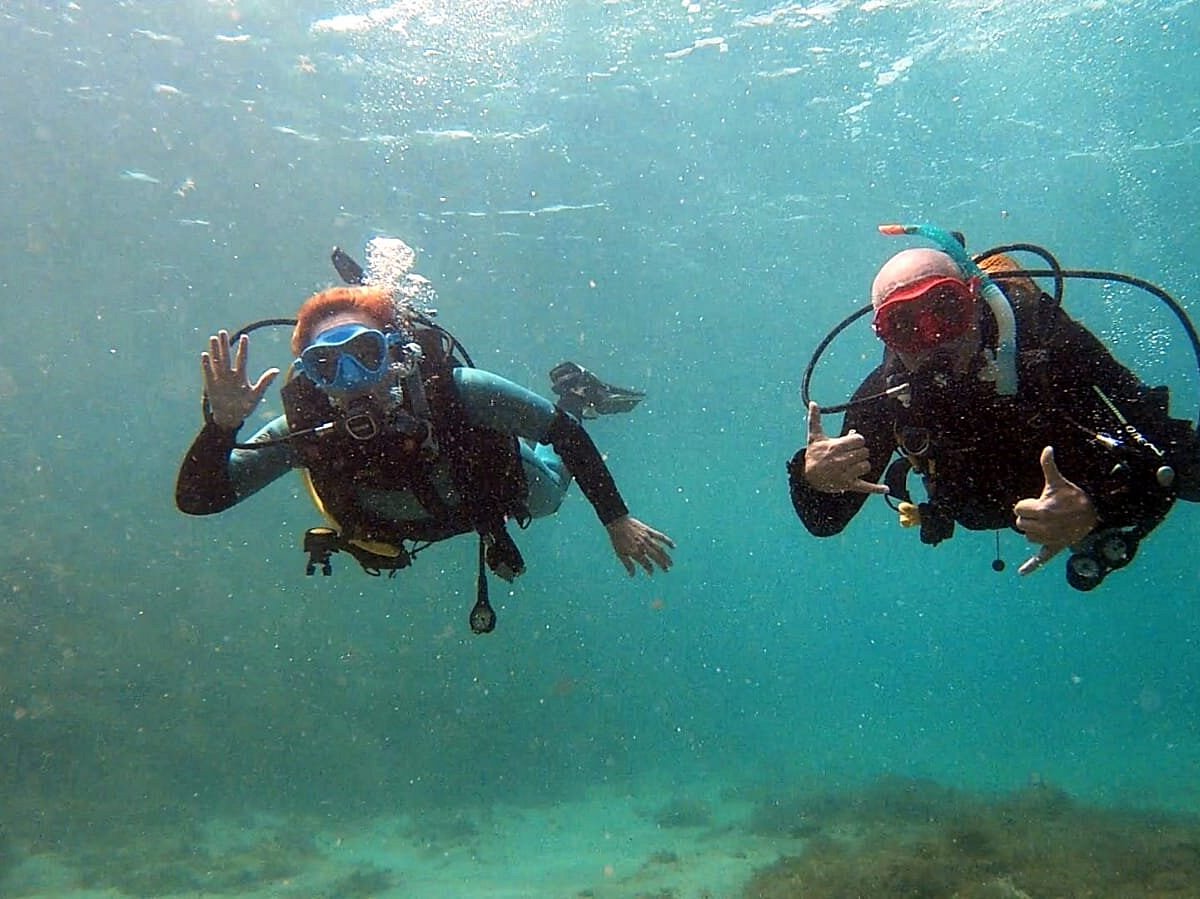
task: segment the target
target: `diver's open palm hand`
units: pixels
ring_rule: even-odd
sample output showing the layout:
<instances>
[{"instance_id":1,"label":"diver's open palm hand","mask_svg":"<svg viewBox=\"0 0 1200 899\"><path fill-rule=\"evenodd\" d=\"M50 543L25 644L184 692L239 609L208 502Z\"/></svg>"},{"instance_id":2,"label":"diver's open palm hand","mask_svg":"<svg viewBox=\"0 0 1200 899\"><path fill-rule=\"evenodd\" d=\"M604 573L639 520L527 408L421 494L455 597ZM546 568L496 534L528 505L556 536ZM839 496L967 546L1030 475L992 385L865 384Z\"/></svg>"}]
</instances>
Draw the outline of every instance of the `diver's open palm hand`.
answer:
<instances>
[{"instance_id":1,"label":"diver's open palm hand","mask_svg":"<svg viewBox=\"0 0 1200 899\"><path fill-rule=\"evenodd\" d=\"M640 566L650 576L656 565L665 572L674 564L666 548L675 548L675 543L666 535L648 526L628 514L610 523L606 527L615 552L631 577L636 574L636 567Z\"/></svg>"},{"instance_id":2,"label":"diver's open palm hand","mask_svg":"<svg viewBox=\"0 0 1200 899\"><path fill-rule=\"evenodd\" d=\"M827 493L840 493L848 491L875 494L886 494L889 490L885 485L870 482L863 478L871 469L869 454L864 437L853 430L843 436L834 438L826 435L821 424L820 407L814 402L810 402L808 410L808 425L809 437L804 459L804 477L808 484L816 490Z\"/></svg>"},{"instance_id":3,"label":"diver's open palm hand","mask_svg":"<svg viewBox=\"0 0 1200 899\"><path fill-rule=\"evenodd\" d=\"M1045 481L1041 497L1020 500L1014 507L1015 525L1033 543L1041 544L1041 549L1020 567L1019 572L1025 574L1034 572L1066 547L1076 544L1095 528L1099 517L1092 502L1082 489L1065 478L1057 467L1052 446L1047 446L1042 450L1040 461Z\"/></svg>"},{"instance_id":4,"label":"diver's open palm hand","mask_svg":"<svg viewBox=\"0 0 1200 899\"><path fill-rule=\"evenodd\" d=\"M235 348L231 346L228 332L223 330L210 338L209 350L201 355L204 386L213 420L219 426L231 429L239 427L258 405L266 391L280 372L277 368L268 369L251 385L245 372L248 359L248 336L242 334Z\"/></svg>"}]
</instances>

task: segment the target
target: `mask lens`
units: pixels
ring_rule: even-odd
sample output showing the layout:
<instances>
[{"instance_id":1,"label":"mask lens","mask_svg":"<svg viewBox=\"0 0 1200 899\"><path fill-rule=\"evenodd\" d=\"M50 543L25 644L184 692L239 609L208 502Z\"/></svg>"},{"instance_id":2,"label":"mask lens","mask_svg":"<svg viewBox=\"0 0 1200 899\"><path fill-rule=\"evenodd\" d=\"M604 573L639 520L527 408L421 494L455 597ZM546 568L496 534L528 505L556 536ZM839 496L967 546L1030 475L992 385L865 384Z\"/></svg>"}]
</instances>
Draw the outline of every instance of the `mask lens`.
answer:
<instances>
[{"instance_id":1,"label":"mask lens","mask_svg":"<svg viewBox=\"0 0 1200 899\"><path fill-rule=\"evenodd\" d=\"M901 352L922 352L933 348L944 342L960 337L969 329L974 305L974 293L970 285L953 278L937 278L910 287L900 296L888 300L876 310L873 327L879 337L890 347Z\"/></svg>"},{"instance_id":2,"label":"mask lens","mask_svg":"<svg viewBox=\"0 0 1200 899\"><path fill-rule=\"evenodd\" d=\"M888 314L880 316L877 322L877 330L882 338L890 345L898 349L905 349L919 345L918 332L918 318L908 304L898 305Z\"/></svg>"},{"instance_id":3,"label":"mask lens","mask_svg":"<svg viewBox=\"0 0 1200 899\"><path fill-rule=\"evenodd\" d=\"M342 345L341 351L353 357L368 371L373 373L378 371L385 359L385 341L383 335L377 331L368 331L355 336Z\"/></svg>"},{"instance_id":4,"label":"mask lens","mask_svg":"<svg viewBox=\"0 0 1200 899\"><path fill-rule=\"evenodd\" d=\"M329 347L312 347L305 351L302 358L304 370L316 381L327 384L332 382L337 375L340 353L337 348Z\"/></svg>"},{"instance_id":5,"label":"mask lens","mask_svg":"<svg viewBox=\"0 0 1200 899\"><path fill-rule=\"evenodd\" d=\"M377 375L382 372L387 361L387 340L383 333L372 329L359 331L339 342L313 344L303 351L300 358L301 366L308 377L322 387L334 386L355 368L368 375ZM344 362L351 367L346 368Z\"/></svg>"},{"instance_id":6,"label":"mask lens","mask_svg":"<svg viewBox=\"0 0 1200 899\"><path fill-rule=\"evenodd\" d=\"M947 332L956 331L961 334L968 324L966 304L962 293L945 285L932 289L921 302L926 313L943 326Z\"/></svg>"}]
</instances>

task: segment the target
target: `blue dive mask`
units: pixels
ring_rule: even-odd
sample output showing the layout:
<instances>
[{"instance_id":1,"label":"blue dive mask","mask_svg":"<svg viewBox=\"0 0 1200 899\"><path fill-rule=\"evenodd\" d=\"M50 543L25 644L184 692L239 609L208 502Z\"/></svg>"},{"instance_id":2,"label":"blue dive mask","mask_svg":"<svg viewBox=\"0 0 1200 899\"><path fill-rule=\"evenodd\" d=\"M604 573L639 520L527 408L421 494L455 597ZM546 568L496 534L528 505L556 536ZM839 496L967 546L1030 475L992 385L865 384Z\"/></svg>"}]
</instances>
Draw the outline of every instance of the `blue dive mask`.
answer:
<instances>
[{"instance_id":1,"label":"blue dive mask","mask_svg":"<svg viewBox=\"0 0 1200 899\"><path fill-rule=\"evenodd\" d=\"M352 323L335 327L321 333L300 355L297 364L306 376L321 389L332 394L353 394L363 392L380 384L390 371L394 348L406 346L409 338L401 332L384 332L358 324Z\"/></svg>"}]
</instances>

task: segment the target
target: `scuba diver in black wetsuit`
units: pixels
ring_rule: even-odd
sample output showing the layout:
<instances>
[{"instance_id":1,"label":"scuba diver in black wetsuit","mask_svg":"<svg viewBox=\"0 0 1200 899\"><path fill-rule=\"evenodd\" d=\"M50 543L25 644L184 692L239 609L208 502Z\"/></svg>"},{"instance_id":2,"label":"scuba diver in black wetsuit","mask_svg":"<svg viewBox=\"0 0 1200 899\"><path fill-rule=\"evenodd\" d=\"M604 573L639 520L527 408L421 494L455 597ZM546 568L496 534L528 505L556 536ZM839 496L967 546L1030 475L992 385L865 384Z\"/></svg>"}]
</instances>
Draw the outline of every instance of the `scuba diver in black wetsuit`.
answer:
<instances>
[{"instance_id":1,"label":"scuba diver in black wetsuit","mask_svg":"<svg viewBox=\"0 0 1200 899\"><path fill-rule=\"evenodd\" d=\"M788 462L791 499L797 514L811 534L822 537L840 533L872 493L888 496L906 526L919 526L922 542L934 545L951 536L956 523L973 530L1013 528L1041 547L1019 570L1031 574L1068 546L1067 581L1077 589L1088 590L1131 561L1140 541L1164 519L1176 499L1200 502L1200 446L1195 423L1170 417L1166 387L1149 387L1113 358L1101 342L1060 308L1062 278L1074 276L1121 280L1149 290L1167 301L1183 323L1199 355L1196 333L1178 305L1153 285L1110 273L1063 271L1046 251L1023 245L999 248L971 259L958 239L929 226L888 226L884 233L917 233L933 239L941 248L913 248L891 257L874 279L871 307L848 319L820 346L806 374L803 392L808 408L809 443ZM873 310L873 329L885 346L884 358L845 405L822 409L807 396L813 365L829 341L856 317ZM1056 296L1045 295L1006 252L1020 249L1038 252L1050 260L1056 282ZM824 434L821 413L846 412L840 437ZM917 503L908 495L907 476L911 470L922 476L927 500Z\"/></svg>"},{"instance_id":2,"label":"scuba diver in black wetsuit","mask_svg":"<svg viewBox=\"0 0 1200 899\"><path fill-rule=\"evenodd\" d=\"M555 512L575 479L607 531L615 553L631 577L639 566L647 573L671 568L671 538L630 516L605 462L577 418L630 411L643 394L611 387L575 363L562 363L551 372L559 406L501 377L474 367L459 343L412 301L433 291L427 281L407 270L416 256L400 241L376 239L367 253L403 261L385 277L372 277L338 249L333 262L348 284L319 292L303 303L295 320L272 320L261 324L294 324L292 347L296 360L282 392L285 412L241 444L235 435L280 372L270 368L252 383L247 375L248 336L219 332L202 355L205 425L184 458L176 488L177 507L188 514L205 515L229 509L294 468L302 469L315 503L331 524L306 533L307 573L330 573L330 554L345 550L371 574L407 567L413 555L432 543L474 530L480 537L478 594L470 621L475 632L491 631L496 619L488 601L485 566L508 581L524 571L524 560L506 528L511 520L521 525Z\"/></svg>"}]
</instances>

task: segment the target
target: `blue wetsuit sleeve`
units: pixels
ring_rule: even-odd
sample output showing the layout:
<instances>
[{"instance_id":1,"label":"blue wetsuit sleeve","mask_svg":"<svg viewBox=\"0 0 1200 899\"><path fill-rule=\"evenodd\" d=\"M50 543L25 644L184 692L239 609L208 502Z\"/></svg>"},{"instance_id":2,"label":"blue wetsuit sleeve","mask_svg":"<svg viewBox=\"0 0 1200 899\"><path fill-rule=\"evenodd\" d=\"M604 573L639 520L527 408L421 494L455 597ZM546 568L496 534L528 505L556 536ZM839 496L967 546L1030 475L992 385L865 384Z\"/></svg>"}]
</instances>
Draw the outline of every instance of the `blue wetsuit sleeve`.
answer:
<instances>
[{"instance_id":1,"label":"blue wetsuit sleeve","mask_svg":"<svg viewBox=\"0 0 1200 899\"><path fill-rule=\"evenodd\" d=\"M223 428L211 422L204 426L185 455L176 483L176 502L179 509L187 514L205 515L223 511L251 495L289 471L294 465L292 452L286 443L252 450L236 449L237 430ZM285 437L288 432L286 420L281 416L254 434L248 442L253 443Z\"/></svg>"},{"instance_id":2,"label":"blue wetsuit sleeve","mask_svg":"<svg viewBox=\"0 0 1200 899\"><path fill-rule=\"evenodd\" d=\"M545 398L511 381L487 371L473 368L460 367L453 370L453 374L459 396L470 424L529 439L539 443L548 443L547 436L558 409Z\"/></svg>"},{"instance_id":3,"label":"blue wetsuit sleeve","mask_svg":"<svg viewBox=\"0 0 1200 899\"><path fill-rule=\"evenodd\" d=\"M603 458L587 433L576 420L539 395L495 374L477 369L457 368L454 372L456 386L468 420L472 424L553 446L602 522L605 526L629 513Z\"/></svg>"}]
</instances>

